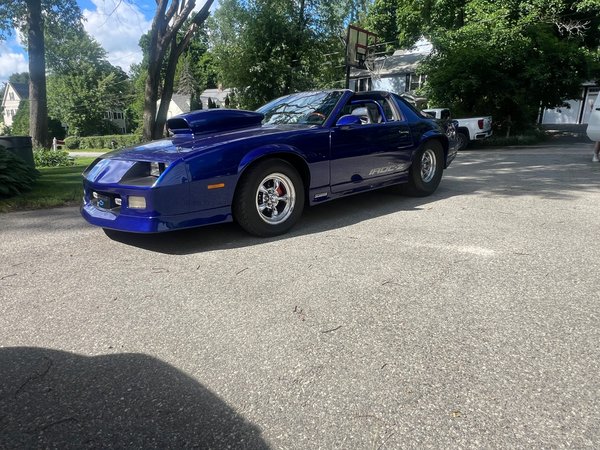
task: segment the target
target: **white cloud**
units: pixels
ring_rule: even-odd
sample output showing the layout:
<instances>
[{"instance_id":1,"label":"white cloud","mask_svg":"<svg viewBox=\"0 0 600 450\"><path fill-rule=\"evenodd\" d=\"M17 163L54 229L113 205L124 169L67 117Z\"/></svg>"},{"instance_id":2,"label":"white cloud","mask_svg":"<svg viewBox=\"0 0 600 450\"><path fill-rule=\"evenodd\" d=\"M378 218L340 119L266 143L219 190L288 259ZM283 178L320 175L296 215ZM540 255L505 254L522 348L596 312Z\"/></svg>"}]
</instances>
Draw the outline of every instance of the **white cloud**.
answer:
<instances>
[{"instance_id":1,"label":"white cloud","mask_svg":"<svg viewBox=\"0 0 600 450\"><path fill-rule=\"evenodd\" d=\"M109 0L92 0L96 8L95 12L85 8L82 13L86 19L84 26L87 32L98 41L107 52L109 61L114 65L121 67L127 73L131 64L140 62L142 58L142 52L138 45L141 35L147 32L151 25L151 20L147 20L139 7L127 1Z\"/></svg>"},{"instance_id":2,"label":"white cloud","mask_svg":"<svg viewBox=\"0 0 600 450\"><path fill-rule=\"evenodd\" d=\"M0 47L0 82L6 82L11 74L15 73L26 72L28 71L28 63L25 54L17 51L17 48L12 48L3 44Z\"/></svg>"}]
</instances>

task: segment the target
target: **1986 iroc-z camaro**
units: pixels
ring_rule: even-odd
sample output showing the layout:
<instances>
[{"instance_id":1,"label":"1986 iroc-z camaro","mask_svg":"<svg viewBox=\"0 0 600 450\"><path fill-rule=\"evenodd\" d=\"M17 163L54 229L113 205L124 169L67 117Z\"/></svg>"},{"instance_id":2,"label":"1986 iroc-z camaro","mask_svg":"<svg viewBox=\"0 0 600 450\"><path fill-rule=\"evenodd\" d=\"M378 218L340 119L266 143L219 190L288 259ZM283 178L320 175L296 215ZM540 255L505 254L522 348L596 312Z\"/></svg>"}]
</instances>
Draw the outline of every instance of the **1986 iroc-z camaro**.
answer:
<instances>
[{"instance_id":1,"label":"1986 iroc-z camaro","mask_svg":"<svg viewBox=\"0 0 600 450\"><path fill-rule=\"evenodd\" d=\"M81 211L86 220L99 227L130 232L153 233L235 220L248 232L260 236L272 236L285 233L297 222L306 204L312 205L347 195L396 184L404 184L403 190L410 195L425 196L435 192L444 171L457 154L442 127L395 94L377 91L356 93L348 90L325 91L298 93L277 99L260 108L257 112L221 109L195 111L171 118L166 123L172 137L133 147L111 152L94 161L84 172L84 201Z\"/></svg>"}]
</instances>

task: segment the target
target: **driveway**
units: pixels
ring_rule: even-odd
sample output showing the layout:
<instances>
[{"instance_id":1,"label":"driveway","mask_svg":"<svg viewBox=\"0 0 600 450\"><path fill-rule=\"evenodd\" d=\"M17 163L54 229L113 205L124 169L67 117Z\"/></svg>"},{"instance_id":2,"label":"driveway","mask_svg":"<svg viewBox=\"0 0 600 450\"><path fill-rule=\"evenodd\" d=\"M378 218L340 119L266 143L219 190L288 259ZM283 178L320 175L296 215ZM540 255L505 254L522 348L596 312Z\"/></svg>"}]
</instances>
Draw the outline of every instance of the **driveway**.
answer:
<instances>
[{"instance_id":1,"label":"driveway","mask_svg":"<svg viewBox=\"0 0 600 450\"><path fill-rule=\"evenodd\" d=\"M309 209L292 233L276 239L248 237L233 224L152 236L106 233L85 223L74 208L2 214L0 225L0 447L94 447L309 448L522 447L600 447L600 164L591 164L592 144L577 144L461 152L433 196L421 199L401 197L390 191L372 192Z\"/></svg>"}]
</instances>

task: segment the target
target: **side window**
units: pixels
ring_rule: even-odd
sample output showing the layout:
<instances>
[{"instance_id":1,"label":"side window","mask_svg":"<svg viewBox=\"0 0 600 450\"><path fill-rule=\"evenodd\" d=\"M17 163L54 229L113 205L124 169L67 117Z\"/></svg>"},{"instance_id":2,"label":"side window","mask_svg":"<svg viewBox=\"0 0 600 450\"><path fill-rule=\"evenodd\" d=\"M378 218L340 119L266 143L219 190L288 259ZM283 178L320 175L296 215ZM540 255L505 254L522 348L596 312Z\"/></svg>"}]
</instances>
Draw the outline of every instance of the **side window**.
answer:
<instances>
[{"instance_id":1,"label":"side window","mask_svg":"<svg viewBox=\"0 0 600 450\"><path fill-rule=\"evenodd\" d=\"M379 101L383 109L387 122L399 121L403 120L401 116L398 112L396 108L392 104L390 98L387 98Z\"/></svg>"}]
</instances>

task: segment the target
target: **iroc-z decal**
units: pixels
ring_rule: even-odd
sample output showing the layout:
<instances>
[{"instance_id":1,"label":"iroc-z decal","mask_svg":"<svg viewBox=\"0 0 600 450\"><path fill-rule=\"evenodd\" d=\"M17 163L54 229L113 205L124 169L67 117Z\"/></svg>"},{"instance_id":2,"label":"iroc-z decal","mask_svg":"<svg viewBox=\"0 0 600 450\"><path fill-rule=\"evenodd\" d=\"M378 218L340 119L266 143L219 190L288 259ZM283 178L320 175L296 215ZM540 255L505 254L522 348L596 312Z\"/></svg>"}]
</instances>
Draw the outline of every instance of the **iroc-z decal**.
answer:
<instances>
[{"instance_id":1,"label":"iroc-z decal","mask_svg":"<svg viewBox=\"0 0 600 450\"><path fill-rule=\"evenodd\" d=\"M390 173L402 170L404 168L404 164L394 164L383 167L375 168L370 171L368 175L370 176L373 175L380 175L388 173Z\"/></svg>"}]
</instances>

